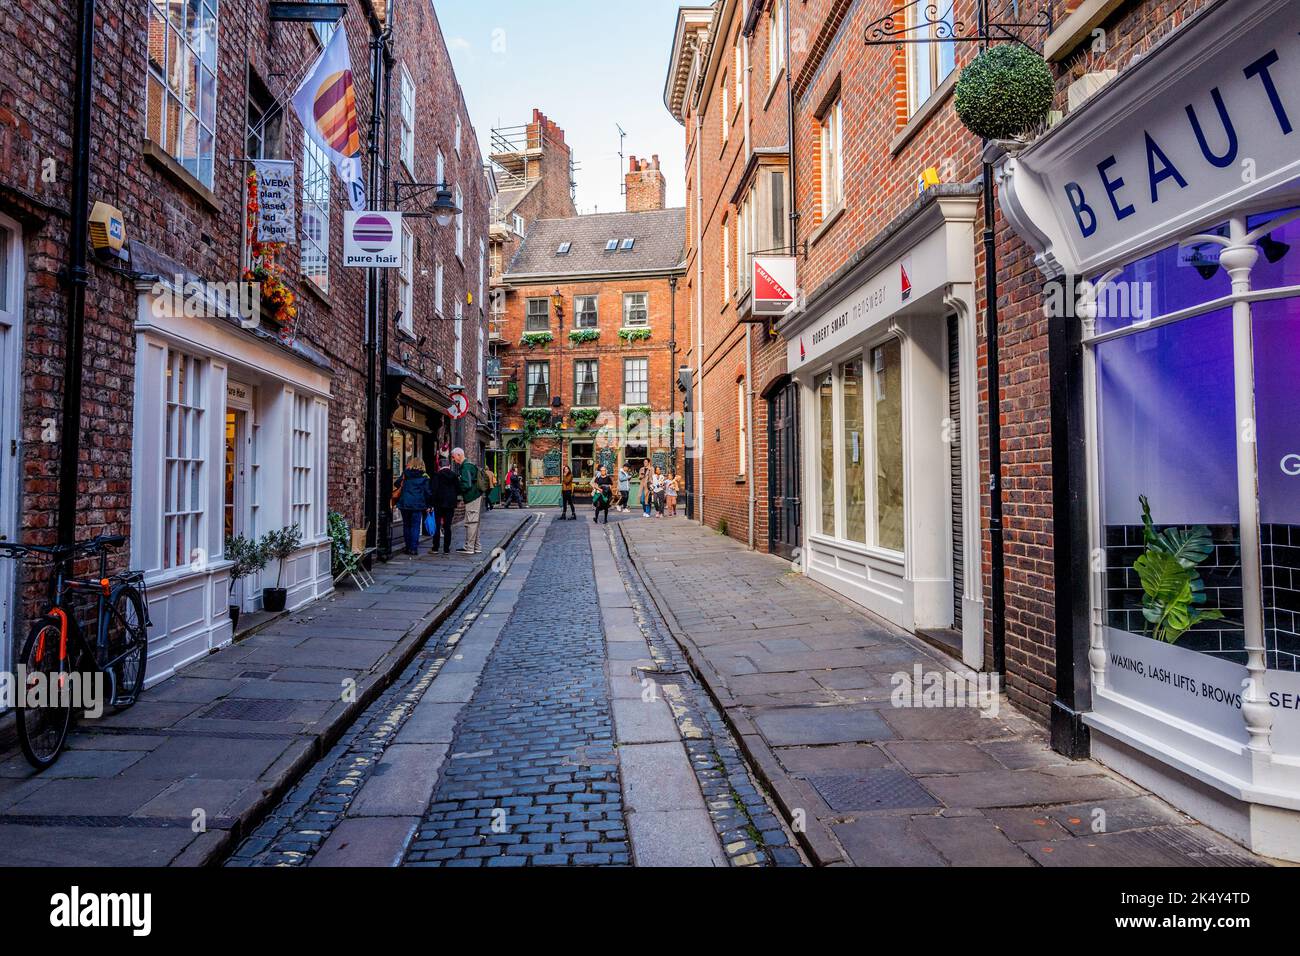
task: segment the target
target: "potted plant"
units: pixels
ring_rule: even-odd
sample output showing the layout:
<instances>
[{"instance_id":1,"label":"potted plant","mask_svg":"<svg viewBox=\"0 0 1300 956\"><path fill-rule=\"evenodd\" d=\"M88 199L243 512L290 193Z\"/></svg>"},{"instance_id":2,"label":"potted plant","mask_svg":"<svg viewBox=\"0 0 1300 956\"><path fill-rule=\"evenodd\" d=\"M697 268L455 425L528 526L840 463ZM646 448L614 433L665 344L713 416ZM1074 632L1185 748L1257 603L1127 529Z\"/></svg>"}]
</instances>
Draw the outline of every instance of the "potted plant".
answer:
<instances>
[{"instance_id":1,"label":"potted plant","mask_svg":"<svg viewBox=\"0 0 1300 956\"><path fill-rule=\"evenodd\" d=\"M1200 623L1223 619L1221 609L1204 606L1207 599L1198 567L1214 553L1214 546L1210 529L1205 525L1157 530L1152 518L1149 501L1145 495L1140 495L1145 550L1133 564L1143 590L1142 611L1153 638L1171 644L1176 643L1186 632Z\"/></svg>"},{"instance_id":2,"label":"potted plant","mask_svg":"<svg viewBox=\"0 0 1300 956\"><path fill-rule=\"evenodd\" d=\"M962 70L954 91L954 103L959 119L974 134L988 140L1007 140L1016 138L1044 121L1051 107L1056 90L1051 70L1042 56L1020 43L1007 43L994 46L979 54Z\"/></svg>"},{"instance_id":3,"label":"potted plant","mask_svg":"<svg viewBox=\"0 0 1300 956\"><path fill-rule=\"evenodd\" d=\"M225 546L225 557L233 563L229 569L230 581L229 594L233 597L234 590L239 581L263 569L267 562L267 556L259 543L242 535L227 539ZM240 605L232 600L229 606L229 613L232 623L232 633L237 632L239 618L241 609Z\"/></svg>"},{"instance_id":4,"label":"potted plant","mask_svg":"<svg viewBox=\"0 0 1300 956\"><path fill-rule=\"evenodd\" d=\"M302 540L302 531L297 524L274 531L269 532L261 539L260 546L264 553L267 561L273 559L277 561L277 575L275 588L263 588L263 605L265 611L280 612L285 609L287 601L287 592L281 585L285 561L300 549Z\"/></svg>"},{"instance_id":5,"label":"potted plant","mask_svg":"<svg viewBox=\"0 0 1300 956\"><path fill-rule=\"evenodd\" d=\"M1116 69L1106 69L1102 67L1103 59L1095 50L1088 49L1077 59L1070 72L1071 82L1067 89L1067 108L1070 113L1082 106L1084 102L1118 76Z\"/></svg>"}]
</instances>

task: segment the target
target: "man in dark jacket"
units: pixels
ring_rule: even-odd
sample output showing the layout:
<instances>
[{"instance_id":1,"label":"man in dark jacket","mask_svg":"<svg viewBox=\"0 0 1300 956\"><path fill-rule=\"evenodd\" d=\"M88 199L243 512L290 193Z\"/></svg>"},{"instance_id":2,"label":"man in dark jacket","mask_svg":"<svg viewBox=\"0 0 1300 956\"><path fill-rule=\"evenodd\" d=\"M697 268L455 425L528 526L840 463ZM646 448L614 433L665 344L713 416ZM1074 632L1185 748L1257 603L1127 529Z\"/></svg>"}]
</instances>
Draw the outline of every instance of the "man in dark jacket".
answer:
<instances>
[{"instance_id":1,"label":"man in dark jacket","mask_svg":"<svg viewBox=\"0 0 1300 956\"><path fill-rule=\"evenodd\" d=\"M448 458L442 458L432 481L432 506L438 522L438 531L434 538L432 552L437 554L440 537L444 554L450 553L452 525L461 490L459 476Z\"/></svg>"},{"instance_id":2,"label":"man in dark jacket","mask_svg":"<svg viewBox=\"0 0 1300 956\"><path fill-rule=\"evenodd\" d=\"M474 463L468 461L463 448L455 448L452 453L452 458L458 472L460 495L465 504L465 545L458 552L468 554L476 554L481 552L479 537L483 490L480 486L479 469Z\"/></svg>"},{"instance_id":3,"label":"man in dark jacket","mask_svg":"<svg viewBox=\"0 0 1300 956\"><path fill-rule=\"evenodd\" d=\"M424 517L431 506L432 487L423 460L417 457L411 457L395 489L395 505L402 511L405 553L409 555L417 555Z\"/></svg>"}]
</instances>

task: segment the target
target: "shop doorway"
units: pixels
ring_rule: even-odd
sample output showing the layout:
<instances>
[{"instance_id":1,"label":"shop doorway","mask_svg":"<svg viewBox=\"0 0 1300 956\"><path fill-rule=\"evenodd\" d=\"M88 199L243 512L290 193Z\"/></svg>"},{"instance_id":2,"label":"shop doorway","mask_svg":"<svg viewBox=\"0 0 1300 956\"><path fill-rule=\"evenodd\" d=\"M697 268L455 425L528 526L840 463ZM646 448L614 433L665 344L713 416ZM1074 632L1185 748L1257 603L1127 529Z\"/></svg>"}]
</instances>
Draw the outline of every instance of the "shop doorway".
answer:
<instances>
[{"instance_id":1,"label":"shop doorway","mask_svg":"<svg viewBox=\"0 0 1300 956\"><path fill-rule=\"evenodd\" d=\"M787 380L768 398L769 458L768 478L769 490L769 551L793 560L801 542L800 515L800 458L798 385L792 380Z\"/></svg>"},{"instance_id":2,"label":"shop doorway","mask_svg":"<svg viewBox=\"0 0 1300 956\"><path fill-rule=\"evenodd\" d=\"M0 216L0 540L15 541L19 534L17 520L19 463L18 452L19 430L21 338L21 312L23 281L21 235L14 221ZM0 559L0 668L10 671L14 646L15 584L14 561Z\"/></svg>"},{"instance_id":3,"label":"shop doorway","mask_svg":"<svg viewBox=\"0 0 1300 956\"><path fill-rule=\"evenodd\" d=\"M251 387L230 380L227 385L227 405L224 427L222 537L223 543L239 535L256 540L259 532L257 525L256 462L255 446L256 436ZM245 596L259 592L256 580L246 579L237 585L231 601L250 611Z\"/></svg>"},{"instance_id":4,"label":"shop doorway","mask_svg":"<svg viewBox=\"0 0 1300 956\"><path fill-rule=\"evenodd\" d=\"M957 315L949 315L947 319L948 371L948 421L945 436L948 440L951 496L953 627L959 633L962 629L962 612L965 576L964 559L964 508L961 429L960 346Z\"/></svg>"}]
</instances>

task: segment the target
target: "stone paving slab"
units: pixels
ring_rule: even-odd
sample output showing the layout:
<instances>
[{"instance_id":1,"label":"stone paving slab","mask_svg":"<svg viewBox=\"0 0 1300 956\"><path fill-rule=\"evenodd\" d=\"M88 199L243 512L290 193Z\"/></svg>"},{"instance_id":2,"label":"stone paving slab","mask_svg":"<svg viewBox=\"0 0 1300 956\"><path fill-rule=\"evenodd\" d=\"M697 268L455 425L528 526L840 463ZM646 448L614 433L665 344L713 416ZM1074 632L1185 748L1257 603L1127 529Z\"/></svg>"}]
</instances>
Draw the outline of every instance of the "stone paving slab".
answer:
<instances>
[{"instance_id":1,"label":"stone paving slab","mask_svg":"<svg viewBox=\"0 0 1300 956\"><path fill-rule=\"evenodd\" d=\"M420 816L427 807L449 744L428 744L396 743L387 749L372 775L359 792L349 808L348 815L358 817L389 816Z\"/></svg>"},{"instance_id":2,"label":"stone paving slab","mask_svg":"<svg viewBox=\"0 0 1300 956\"><path fill-rule=\"evenodd\" d=\"M390 867L396 864L419 823L419 816L403 817L379 817L346 819L337 826L312 859L310 866L331 867Z\"/></svg>"},{"instance_id":3,"label":"stone paving slab","mask_svg":"<svg viewBox=\"0 0 1300 956\"><path fill-rule=\"evenodd\" d=\"M1094 761L1070 761L1050 750L1044 728L999 699L996 716L985 716L973 706L894 706L893 693L898 673L968 674L958 662L794 572L786 561L754 552L693 522L627 522L618 525L640 576L699 679L707 686L787 820L807 819L799 836L808 855L819 865L908 866L1023 865L1235 865L1259 860ZM1110 828L1098 836L1091 827L1101 810Z\"/></svg>"},{"instance_id":4,"label":"stone paving slab","mask_svg":"<svg viewBox=\"0 0 1300 956\"><path fill-rule=\"evenodd\" d=\"M205 865L220 856L238 831L246 832L357 713L373 700L488 567L492 549L516 535L529 513L484 515L482 556L399 556L373 570L380 587L364 594L342 589L270 625L267 629L191 664L170 679L146 690L141 701L126 711L79 724L58 764L38 776L17 753L0 754L0 865ZM230 719L220 708L261 708L275 719ZM204 811L210 831L196 835L190 825L193 811ZM344 679L356 681L356 699L341 700ZM392 586L426 587L427 594L393 593Z\"/></svg>"}]
</instances>

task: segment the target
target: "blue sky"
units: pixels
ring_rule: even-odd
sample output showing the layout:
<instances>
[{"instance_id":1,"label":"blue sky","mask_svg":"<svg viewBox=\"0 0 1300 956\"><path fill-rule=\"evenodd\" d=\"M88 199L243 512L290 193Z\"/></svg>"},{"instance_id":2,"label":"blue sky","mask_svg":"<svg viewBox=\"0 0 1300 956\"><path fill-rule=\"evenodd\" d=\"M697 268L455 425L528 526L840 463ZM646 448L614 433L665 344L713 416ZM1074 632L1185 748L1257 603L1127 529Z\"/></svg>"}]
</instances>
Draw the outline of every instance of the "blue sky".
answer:
<instances>
[{"instance_id":1,"label":"blue sky","mask_svg":"<svg viewBox=\"0 0 1300 956\"><path fill-rule=\"evenodd\" d=\"M684 130L669 114L661 101L676 20L677 0L492 0L448 0L434 3L485 157L490 130L495 126L516 126L528 122L537 106L562 128L579 164L577 204L581 213L622 211L618 123L627 132L623 153L640 157L658 154L668 183L668 205L684 205Z\"/></svg>"}]
</instances>

